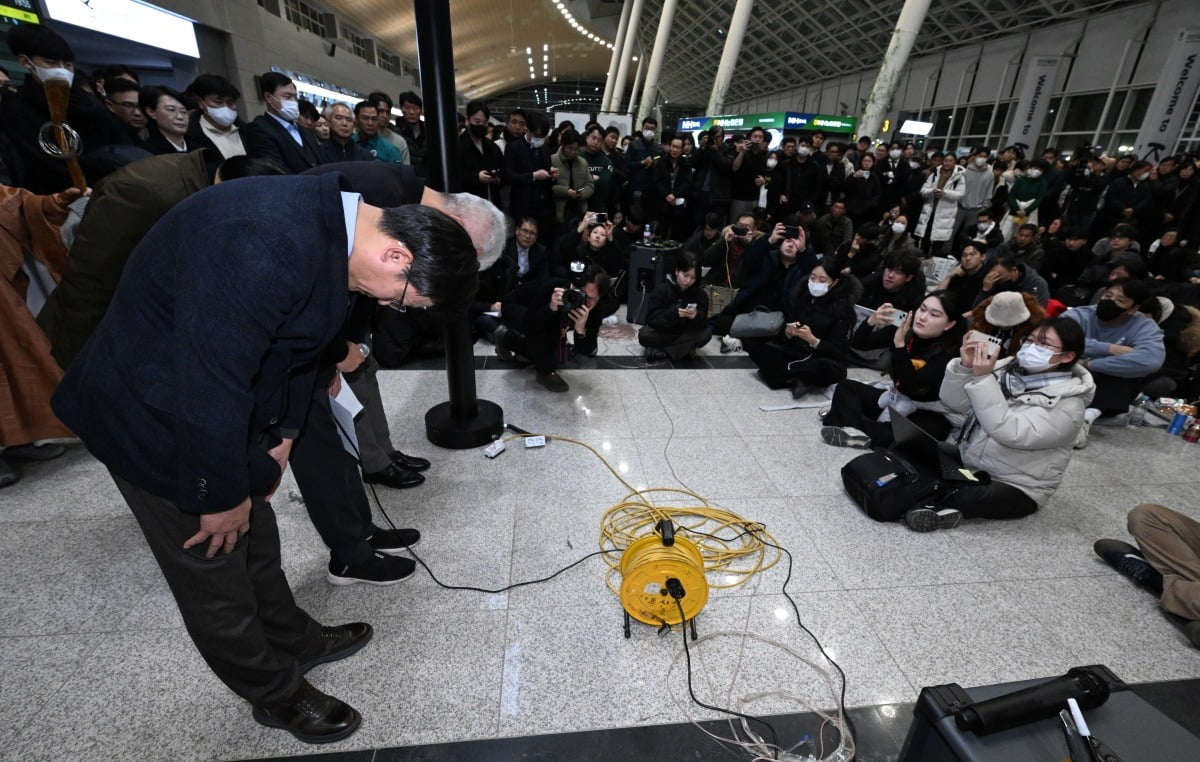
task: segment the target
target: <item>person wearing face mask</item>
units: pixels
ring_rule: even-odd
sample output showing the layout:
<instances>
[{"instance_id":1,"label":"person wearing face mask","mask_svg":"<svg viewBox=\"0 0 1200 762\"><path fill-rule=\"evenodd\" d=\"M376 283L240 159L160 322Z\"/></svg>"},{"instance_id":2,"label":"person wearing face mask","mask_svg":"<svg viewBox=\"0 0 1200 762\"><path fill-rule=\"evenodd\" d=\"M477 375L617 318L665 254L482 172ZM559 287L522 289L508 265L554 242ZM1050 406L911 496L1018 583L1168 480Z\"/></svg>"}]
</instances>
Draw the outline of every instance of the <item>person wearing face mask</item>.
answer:
<instances>
[{"instance_id":1,"label":"person wearing face mask","mask_svg":"<svg viewBox=\"0 0 1200 762\"><path fill-rule=\"evenodd\" d=\"M1084 412L1096 389L1090 372L1077 361L1084 351L1083 332L1075 322L1063 317L1041 321L1014 357L997 360L986 342L968 341L961 346L959 357L948 363L939 396L952 418L960 422L959 451L964 467L987 475L938 495L934 503L910 509L903 518L910 529L921 532L953 528L966 518L1015 519L1030 515L1046 504L1057 489L1069 464Z\"/></svg>"},{"instance_id":2,"label":"person wearing face mask","mask_svg":"<svg viewBox=\"0 0 1200 762\"><path fill-rule=\"evenodd\" d=\"M907 193L912 170L907 160L903 156L902 145L898 142L893 142L889 147L884 159L876 164L875 171L880 177L883 184L882 207L887 208L897 206Z\"/></svg>"},{"instance_id":3,"label":"person wearing face mask","mask_svg":"<svg viewBox=\"0 0 1200 762\"><path fill-rule=\"evenodd\" d=\"M855 321L854 305L858 299L861 287L854 275L842 274L844 265L831 255L821 260L793 290L784 313L786 322L779 335L772 339L748 343L745 348L758 369L758 377L771 389L791 389L793 398L800 398L814 390L821 390L846 378L846 361L849 350L849 337Z\"/></svg>"},{"instance_id":4,"label":"person wearing face mask","mask_svg":"<svg viewBox=\"0 0 1200 762\"><path fill-rule=\"evenodd\" d=\"M753 311L760 307L770 311L788 312L791 308L790 301L799 285L809 274L818 261L817 250L811 246L805 229L795 216L775 225L769 236L762 236L756 239L746 248L742 263L742 286L729 304L711 319L714 334L727 336L737 315ZM743 344L747 347L759 339L748 339ZM788 225L796 228L792 237Z\"/></svg>"},{"instance_id":5,"label":"person wearing face mask","mask_svg":"<svg viewBox=\"0 0 1200 762\"><path fill-rule=\"evenodd\" d=\"M822 418L821 438L828 445L869 448L889 446L893 440L889 417L882 414L892 406L940 440L949 435L951 426L942 413L939 392L947 364L957 355L963 333L962 305L948 292L936 291L926 296L919 307L908 315L899 327L893 325L889 315L878 312L856 329L851 344L856 349L884 349L890 352L888 368L892 384L886 391L877 386L850 379L839 382L828 411Z\"/></svg>"},{"instance_id":6,"label":"person wearing face mask","mask_svg":"<svg viewBox=\"0 0 1200 762\"><path fill-rule=\"evenodd\" d=\"M972 148L966 160L963 177L965 182L963 195L958 201L952 240L961 246L964 239L971 240L980 240L975 235L964 236L963 231L977 222L979 213L989 209L995 189L995 179L988 164L990 149L982 144Z\"/></svg>"},{"instance_id":7,"label":"person wearing face mask","mask_svg":"<svg viewBox=\"0 0 1200 762\"><path fill-rule=\"evenodd\" d=\"M1108 285L1097 304L1072 308L1063 315L1081 325L1086 340L1083 356L1096 382L1096 394L1088 413L1088 423L1122 425L1130 403L1140 392L1147 378L1160 369L1165 359L1164 333L1154 320L1138 310L1151 298L1149 286L1146 281L1118 279Z\"/></svg>"},{"instance_id":8,"label":"person wearing face mask","mask_svg":"<svg viewBox=\"0 0 1200 762\"><path fill-rule=\"evenodd\" d=\"M490 110L485 102L476 100L468 103L466 107L467 129L458 136L458 147L460 158L460 182L462 190L488 200L499 206L500 200L501 169L504 158L499 148L486 135L490 118Z\"/></svg>"},{"instance_id":9,"label":"person wearing face mask","mask_svg":"<svg viewBox=\"0 0 1200 762\"><path fill-rule=\"evenodd\" d=\"M653 221L657 206L652 203L648 204L643 200L644 194L653 193L653 164L664 152L663 146L654 139L659 125L654 118L650 117L643 120L640 131L634 136L624 154L629 174L626 202L629 206L642 206L648 220Z\"/></svg>"},{"instance_id":10,"label":"person wearing face mask","mask_svg":"<svg viewBox=\"0 0 1200 762\"><path fill-rule=\"evenodd\" d=\"M206 147L219 152L224 159L246 154L238 122L237 102L240 92L224 78L210 74L201 74L188 87L186 92L197 100L198 108L190 116L185 137L191 146Z\"/></svg>"},{"instance_id":11,"label":"person wearing face mask","mask_svg":"<svg viewBox=\"0 0 1200 762\"><path fill-rule=\"evenodd\" d=\"M551 165L550 151L545 144L545 136L549 125L544 114L535 110L524 113L525 131L523 138L509 141L506 146L504 163L501 174L502 182L510 187L509 216L514 218L533 217L538 223L538 242L548 246L555 238L556 229L552 188L556 174Z\"/></svg>"},{"instance_id":12,"label":"person wearing face mask","mask_svg":"<svg viewBox=\"0 0 1200 762\"><path fill-rule=\"evenodd\" d=\"M50 119L43 83L48 80L65 80L70 86L66 123L79 134L83 150L89 152L111 144L131 142L128 134L113 120L105 106L75 78L75 55L69 44L57 33L41 24L20 24L8 27L7 42L12 55L27 74L18 90L0 90L0 129L8 141L8 152L4 158L12 185L25 188L37 194L53 194L73 186L65 161L44 152L38 142L39 131Z\"/></svg>"},{"instance_id":13,"label":"person wearing face mask","mask_svg":"<svg viewBox=\"0 0 1200 762\"><path fill-rule=\"evenodd\" d=\"M920 257L921 253L915 241L908 232L908 218L905 214L896 213L893 217L890 212L881 223L880 228L882 234L879 242L880 252L884 256L894 253L910 255Z\"/></svg>"},{"instance_id":14,"label":"person wearing face mask","mask_svg":"<svg viewBox=\"0 0 1200 762\"><path fill-rule=\"evenodd\" d=\"M990 254L1005 241L999 226L995 221L990 210L986 208L977 213L974 222L963 230L959 246L964 245L968 242L977 241L983 243L985 254Z\"/></svg>"},{"instance_id":15,"label":"person wearing face mask","mask_svg":"<svg viewBox=\"0 0 1200 762\"><path fill-rule=\"evenodd\" d=\"M944 155L937 170L930 173L920 192L920 196L925 200L915 232L916 237L921 239L922 250L928 254L943 256L951 241L958 210L958 201L964 196L966 188L966 171L957 165L953 153Z\"/></svg>"},{"instance_id":16,"label":"person wearing face mask","mask_svg":"<svg viewBox=\"0 0 1200 762\"><path fill-rule=\"evenodd\" d=\"M242 140L248 155L269 160L284 168L290 173L299 173L323 163L323 158L318 138L312 130L296 123L299 116L299 102L296 86L290 78L278 72L267 72L260 77L261 94L267 105L267 113L257 117L242 128Z\"/></svg>"},{"instance_id":17,"label":"person wearing face mask","mask_svg":"<svg viewBox=\"0 0 1200 762\"><path fill-rule=\"evenodd\" d=\"M1038 210L1047 193L1047 183L1043 175L1048 166L1044 160L1038 159L1031 163L1022 161L1018 163L1019 173L1009 192L1007 202L1010 216L1005 220L1006 238L1012 236L1016 228L1025 224L1038 225Z\"/></svg>"}]
</instances>

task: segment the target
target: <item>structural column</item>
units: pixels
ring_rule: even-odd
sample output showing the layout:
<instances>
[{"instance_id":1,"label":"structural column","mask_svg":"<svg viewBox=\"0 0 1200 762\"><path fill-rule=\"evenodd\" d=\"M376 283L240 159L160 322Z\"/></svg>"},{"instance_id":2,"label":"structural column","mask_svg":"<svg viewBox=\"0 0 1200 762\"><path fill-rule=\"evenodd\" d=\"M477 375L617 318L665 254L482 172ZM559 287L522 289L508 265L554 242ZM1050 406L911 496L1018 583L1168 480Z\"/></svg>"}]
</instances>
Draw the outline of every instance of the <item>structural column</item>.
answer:
<instances>
[{"instance_id":1,"label":"structural column","mask_svg":"<svg viewBox=\"0 0 1200 762\"><path fill-rule=\"evenodd\" d=\"M738 0L734 10L722 55L718 68L706 113L710 115L718 115L724 107L724 101L733 76L755 0Z\"/></svg>"},{"instance_id":2,"label":"structural column","mask_svg":"<svg viewBox=\"0 0 1200 762\"><path fill-rule=\"evenodd\" d=\"M931 4L931 0L905 0L888 47L885 53L874 85L858 125L858 134L863 135L877 136L880 127L890 108L902 72L906 65L919 32Z\"/></svg>"},{"instance_id":3,"label":"structural column","mask_svg":"<svg viewBox=\"0 0 1200 762\"><path fill-rule=\"evenodd\" d=\"M645 87L638 106L636 123L639 124L651 111L655 107L658 93L658 83L670 36L678 0L664 0L652 54L646 69Z\"/></svg>"},{"instance_id":4,"label":"structural column","mask_svg":"<svg viewBox=\"0 0 1200 762\"><path fill-rule=\"evenodd\" d=\"M627 111L632 116L634 112L638 94L641 88L646 61L646 57L643 51L638 50L639 55L638 66L634 78ZM634 132L636 133L640 125L634 124ZM614 110L619 109L620 103L618 102Z\"/></svg>"},{"instance_id":5,"label":"structural column","mask_svg":"<svg viewBox=\"0 0 1200 762\"><path fill-rule=\"evenodd\" d=\"M643 0L632 0L632 7L616 77L608 103L604 104L604 110L610 112L618 111L623 100L632 54L635 48L642 9L644 4Z\"/></svg>"},{"instance_id":6,"label":"structural column","mask_svg":"<svg viewBox=\"0 0 1200 762\"><path fill-rule=\"evenodd\" d=\"M632 4L624 1L618 26L604 91L601 101L601 109L606 111L610 100L620 61L626 37Z\"/></svg>"}]
</instances>

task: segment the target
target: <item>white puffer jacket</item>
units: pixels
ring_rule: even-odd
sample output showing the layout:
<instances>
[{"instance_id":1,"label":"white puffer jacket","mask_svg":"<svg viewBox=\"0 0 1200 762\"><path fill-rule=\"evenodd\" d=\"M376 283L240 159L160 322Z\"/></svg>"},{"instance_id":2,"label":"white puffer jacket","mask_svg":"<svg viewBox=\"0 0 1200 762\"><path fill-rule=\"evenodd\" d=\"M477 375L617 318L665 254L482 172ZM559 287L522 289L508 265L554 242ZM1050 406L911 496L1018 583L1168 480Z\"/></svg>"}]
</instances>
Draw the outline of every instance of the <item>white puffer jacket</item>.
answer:
<instances>
[{"instance_id":1,"label":"white puffer jacket","mask_svg":"<svg viewBox=\"0 0 1200 762\"><path fill-rule=\"evenodd\" d=\"M955 166L943 189L944 193L940 200L935 200L933 195L938 186L939 177L944 173L944 169L940 167L929 175L922 188L920 194L925 201L916 227L913 231L913 235L919 238L929 237L931 241L950 241L953 231L958 209L958 202L966 193L966 181L965 170L959 166Z\"/></svg>"},{"instance_id":2,"label":"white puffer jacket","mask_svg":"<svg viewBox=\"0 0 1200 762\"><path fill-rule=\"evenodd\" d=\"M948 364L939 397L951 412L966 416L967 437L958 445L964 464L973 470L987 471L993 479L1019 488L1042 507L1057 488L1070 461L1085 409L1095 394L1095 385L1091 374L1081 365L1074 365L1069 379L1007 399L997 378L1010 370L1014 360L1007 358L1000 361L992 374L976 377L955 358Z\"/></svg>"}]
</instances>

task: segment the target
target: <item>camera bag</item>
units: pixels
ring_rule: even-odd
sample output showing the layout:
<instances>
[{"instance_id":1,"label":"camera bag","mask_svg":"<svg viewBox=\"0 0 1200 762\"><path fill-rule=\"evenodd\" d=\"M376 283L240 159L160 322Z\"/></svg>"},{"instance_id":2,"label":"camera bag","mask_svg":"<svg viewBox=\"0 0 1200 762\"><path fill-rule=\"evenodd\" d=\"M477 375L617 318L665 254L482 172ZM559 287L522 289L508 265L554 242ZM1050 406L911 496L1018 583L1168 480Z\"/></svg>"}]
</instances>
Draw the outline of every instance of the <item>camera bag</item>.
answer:
<instances>
[{"instance_id":1,"label":"camera bag","mask_svg":"<svg viewBox=\"0 0 1200 762\"><path fill-rule=\"evenodd\" d=\"M784 314L780 311L768 311L765 307L760 305L750 312L740 314L736 316L729 331L729 335L740 339L763 338L769 338L777 336L783 328L784 322Z\"/></svg>"},{"instance_id":2,"label":"camera bag","mask_svg":"<svg viewBox=\"0 0 1200 762\"><path fill-rule=\"evenodd\" d=\"M889 450L876 450L857 456L842 467L841 472L844 488L854 502L871 518L877 521L895 521L901 519L908 510L923 504L937 494L941 485L940 479L933 475L921 471L902 456Z\"/></svg>"}]
</instances>

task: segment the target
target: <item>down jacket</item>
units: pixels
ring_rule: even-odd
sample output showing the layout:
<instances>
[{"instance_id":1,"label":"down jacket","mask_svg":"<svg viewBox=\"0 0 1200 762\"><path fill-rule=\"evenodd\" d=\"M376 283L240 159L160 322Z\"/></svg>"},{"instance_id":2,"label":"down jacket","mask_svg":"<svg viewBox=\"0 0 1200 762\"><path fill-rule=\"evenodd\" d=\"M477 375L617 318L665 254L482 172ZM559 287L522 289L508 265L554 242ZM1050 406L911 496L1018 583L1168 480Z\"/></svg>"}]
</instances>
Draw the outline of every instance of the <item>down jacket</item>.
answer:
<instances>
[{"instance_id":1,"label":"down jacket","mask_svg":"<svg viewBox=\"0 0 1200 762\"><path fill-rule=\"evenodd\" d=\"M939 187L938 183L945 170L939 167L936 172L931 172L920 191L921 197L925 200L914 235L919 238L927 237L932 241L950 241L952 237L958 209L958 203L966 191L965 169L956 165L943 188L944 194L940 199L934 198L934 191Z\"/></svg>"},{"instance_id":2,"label":"down jacket","mask_svg":"<svg viewBox=\"0 0 1200 762\"><path fill-rule=\"evenodd\" d=\"M941 400L952 414L958 414L964 434L959 444L962 461L969 469L985 471L995 480L1019 488L1042 508L1057 488L1070 461L1084 412L1094 395L1095 384L1088 370L1078 364L1072 367L1069 379L1007 399L998 378L1014 369L1014 360L1007 358L998 362L993 374L977 377L956 358L948 364L941 388Z\"/></svg>"}]
</instances>

